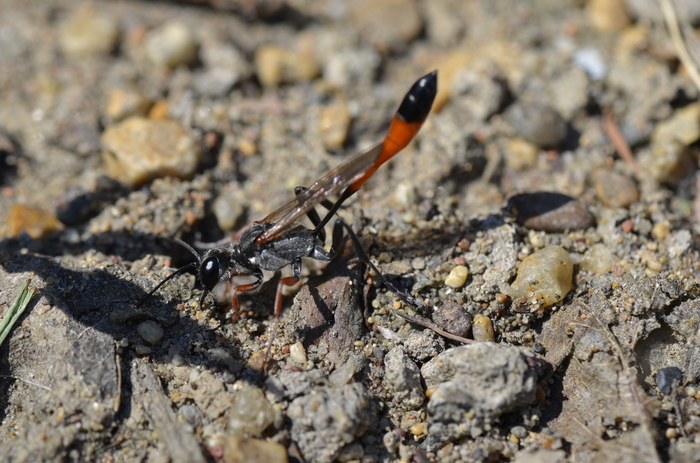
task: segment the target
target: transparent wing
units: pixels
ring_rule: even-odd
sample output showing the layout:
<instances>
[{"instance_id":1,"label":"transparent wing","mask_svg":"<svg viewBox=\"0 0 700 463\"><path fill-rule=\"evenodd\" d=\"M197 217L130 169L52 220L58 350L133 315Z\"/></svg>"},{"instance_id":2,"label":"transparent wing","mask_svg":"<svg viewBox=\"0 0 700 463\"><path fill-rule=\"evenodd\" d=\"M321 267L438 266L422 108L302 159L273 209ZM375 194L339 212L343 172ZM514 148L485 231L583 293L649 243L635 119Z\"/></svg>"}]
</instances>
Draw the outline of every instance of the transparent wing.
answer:
<instances>
[{"instance_id":1,"label":"transparent wing","mask_svg":"<svg viewBox=\"0 0 700 463\"><path fill-rule=\"evenodd\" d=\"M361 177L367 170L373 166L382 152L383 142L374 147L356 155L334 169L329 171L306 190L264 218L262 222L274 223L272 227L258 238L263 242L272 239L330 195L338 194L346 187Z\"/></svg>"}]
</instances>

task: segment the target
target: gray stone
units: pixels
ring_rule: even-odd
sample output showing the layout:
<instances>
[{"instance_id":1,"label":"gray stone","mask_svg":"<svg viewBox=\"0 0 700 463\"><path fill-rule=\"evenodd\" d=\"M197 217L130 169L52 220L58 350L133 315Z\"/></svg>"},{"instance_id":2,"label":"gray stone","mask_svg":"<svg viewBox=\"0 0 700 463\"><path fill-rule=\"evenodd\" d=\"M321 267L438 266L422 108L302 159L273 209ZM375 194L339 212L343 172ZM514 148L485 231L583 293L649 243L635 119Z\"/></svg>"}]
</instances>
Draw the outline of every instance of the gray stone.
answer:
<instances>
[{"instance_id":1,"label":"gray stone","mask_svg":"<svg viewBox=\"0 0 700 463\"><path fill-rule=\"evenodd\" d=\"M351 354L345 364L334 370L329 377L330 384L335 387L341 387L349 383L355 374L359 373L364 368L366 361L366 356Z\"/></svg>"},{"instance_id":2,"label":"gray stone","mask_svg":"<svg viewBox=\"0 0 700 463\"><path fill-rule=\"evenodd\" d=\"M546 148L555 147L563 142L567 134L567 125L559 113L550 107L539 103L520 102L510 108L505 114L506 119L516 133L524 139L541 147Z\"/></svg>"},{"instance_id":3,"label":"gray stone","mask_svg":"<svg viewBox=\"0 0 700 463\"><path fill-rule=\"evenodd\" d=\"M406 353L403 347L399 346L391 350L385 357L385 378L393 392L393 396L396 401L410 409L416 409L422 405L424 401L424 392L420 378L420 372L417 366Z\"/></svg>"},{"instance_id":4,"label":"gray stone","mask_svg":"<svg viewBox=\"0 0 700 463\"><path fill-rule=\"evenodd\" d=\"M190 425L198 425L202 420L203 415L201 411L196 405L187 404L179 407L178 413L184 417Z\"/></svg>"},{"instance_id":5,"label":"gray stone","mask_svg":"<svg viewBox=\"0 0 700 463\"><path fill-rule=\"evenodd\" d=\"M354 442L356 438L362 436L375 422L375 411L368 392L361 383L352 383L337 389L329 388L324 388L301 397L296 398L289 406L287 415L292 421L291 434L306 460L321 463L330 463L338 457L345 446Z\"/></svg>"},{"instance_id":6,"label":"gray stone","mask_svg":"<svg viewBox=\"0 0 700 463\"><path fill-rule=\"evenodd\" d=\"M197 55L197 44L192 33L188 27L181 23L173 21L164 24L159 27L148 32L144 40L147 54L153 63L174 68L179 65L192 63Z\"/></svg>"},{"instance_id":7,"label":"gray stone","mask_svg":"<svg viewBox=\"0 0 700 463\"><path fill-rule=\"evenodd\" d=\"M307 394L314 388L327 383L327 374L322 370L315 369L308 371L298 371L282 370L279 374L279 380L285 388L285 396L289 399L293 399L303 394Z\"/></svg>"},{"instance_id":8,"label":"gray stone","mask_svg":"<svg viewBox=\"0 0 700 463\"><path fill-rule=\"evenodd\" d=\"M403 339L404 347L409 355L417 360L421 361L433 357L444 350L444 340L431 330L427 329L423 331L417 331L411 330Z\"/></svg>"},{"instance_id":9,"label":"gray stone","mask_svg":"<svg viewBox=\"0 0 700 463\"><path fill-rule=\"evenodd\" d=\"M272 405L266 398L264 394L259 388L252 386L245 386L237 392L229 412L229 429L235 433L241 433L253 435L259 435L273 422L275 413Z\"/></svg>"},{"instance_id":10,"label":"gray stone","mask_svg":"<svg viewBox=\"0 0 700 463\"><path fill-rule=\"evenodd\" d=\"M484 343L457 347L446 351L424 365L421 372L428 387L436 387L428 403L429 423L461 423L466 412L472 412L477 421L487 423L500 415L531 403L535 399L536 374L523 355L517 348L489 343Z\"/></svg>"}]
</instances>

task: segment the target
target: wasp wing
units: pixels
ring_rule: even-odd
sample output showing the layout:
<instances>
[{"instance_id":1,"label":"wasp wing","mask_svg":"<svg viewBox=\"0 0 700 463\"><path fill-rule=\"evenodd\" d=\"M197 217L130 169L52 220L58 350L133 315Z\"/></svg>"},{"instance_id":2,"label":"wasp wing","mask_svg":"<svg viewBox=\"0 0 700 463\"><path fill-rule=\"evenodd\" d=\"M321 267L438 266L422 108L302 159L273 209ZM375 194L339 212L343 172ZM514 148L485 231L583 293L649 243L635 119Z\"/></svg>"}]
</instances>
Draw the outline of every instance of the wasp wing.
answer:
<instances>
[{"instance_id":1,"label":"wasp wing","mask_svg":"<svg viewBox=\"0 0 700 463\"><path fill-rule=\"evenodd\" d=\"M260 221L274 224L267 231L258 238L261 242L266 242L278 235L326 198L332 195L340 193L343 189L363 176L364 173L374 165L381 154L383 149L383 142L372 148L355 155L334 169L330 170L310 187Z\"/></svg>"}]
</instances>

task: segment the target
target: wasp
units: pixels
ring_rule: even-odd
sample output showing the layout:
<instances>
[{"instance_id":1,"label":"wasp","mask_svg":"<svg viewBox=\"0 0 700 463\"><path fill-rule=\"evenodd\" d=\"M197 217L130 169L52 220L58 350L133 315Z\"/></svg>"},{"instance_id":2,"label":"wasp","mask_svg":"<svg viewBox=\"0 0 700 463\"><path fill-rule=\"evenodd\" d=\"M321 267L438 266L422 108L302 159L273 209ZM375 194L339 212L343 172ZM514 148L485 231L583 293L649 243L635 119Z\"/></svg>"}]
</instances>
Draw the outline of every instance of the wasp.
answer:
<instances>
[{"instance_id":1,"label":"wasp","mask_svg":"<svg viewBox=\"0 0 700 463\"><path fill-rule=\"evenodd\" d=\"M232 305L235 318L239 310L238 294L256 291L264 280L263 271L277 271L291 265L292 276L281 278L278 284L274 308L276 319L281 315L283 286L292 286L298 282L301 274L303 257L327 262L332 260L339 251L345 232L349 234L355 247L359 247L359 241L349 225L340 218L334 224L330 249L325 249L325 227L345 201L358 191L380 166L406 147L420 130L431 109L437 90L437 71L433 71L417 80L409 90L392 119L390 126L382 142L366 151L357 154L324 175L309 187L296 187L294 198L261 220L253 223L244 231L237 242L231 242L212 248L201 254L181 240L176 240L196 256L197 261L180 268L159 283L142 301L154 294L167 281L188 269L197 268L198 279L204 288L200 301L201 307L207 294L222 282L227 282L230 290L232 278L238 276L253 276L254 282L234 286L232 290ZM297 222L306 214L315 228L307 228ZM322 218L315 209L319 204L329 209ZM327 198L338 194L339 198L333 203Z\"/></svg>"}]
</instances>

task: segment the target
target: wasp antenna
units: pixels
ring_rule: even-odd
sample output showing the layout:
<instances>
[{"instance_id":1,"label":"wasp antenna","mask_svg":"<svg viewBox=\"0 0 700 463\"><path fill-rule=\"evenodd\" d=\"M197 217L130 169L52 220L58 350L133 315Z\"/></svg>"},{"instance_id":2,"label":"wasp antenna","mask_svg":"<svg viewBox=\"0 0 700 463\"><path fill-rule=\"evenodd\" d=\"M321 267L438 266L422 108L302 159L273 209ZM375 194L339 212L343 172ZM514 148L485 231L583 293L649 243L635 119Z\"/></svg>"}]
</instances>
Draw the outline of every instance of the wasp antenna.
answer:
<instances>
[{"instance_id":1,"label":"wasp antenna","mask_svg":"<svg viewBox=\"0 0 700 463\"><path fill-rule=\"evenodd\" d=\"M172 273L163 280L160 283L137 302L137 307L139 307L149 298L160 288L171 279L180 274L191 268L196 268L197 264L193 263L190 263Z\"/></svg>"},{"instance_id":2,"label":"wasp antenna","mask_svg":"<svg viewBox=\"0 0 700 463\"><path fill-rule=\"evenodd\" d=\"M176 237L173 240L188 250L196 257L198 262L201 263L201 255L191 246L187 243L180 239Z\"/></svg>"}]
</instances>

